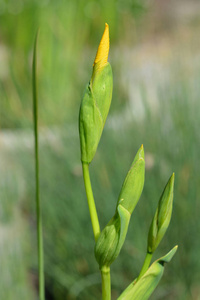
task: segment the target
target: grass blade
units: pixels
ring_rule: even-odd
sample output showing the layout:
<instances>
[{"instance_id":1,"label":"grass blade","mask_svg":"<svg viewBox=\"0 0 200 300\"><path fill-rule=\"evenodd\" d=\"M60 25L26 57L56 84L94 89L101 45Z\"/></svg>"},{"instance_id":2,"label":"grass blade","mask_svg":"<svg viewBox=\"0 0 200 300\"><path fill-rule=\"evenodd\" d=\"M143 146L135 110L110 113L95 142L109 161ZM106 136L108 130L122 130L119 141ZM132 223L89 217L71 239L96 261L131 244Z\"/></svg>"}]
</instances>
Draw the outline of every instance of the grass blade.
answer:
<instances>
[{"instance_id":1,"label":"grass blade","mask_svg":"<svg viewBox=\"0 0 200 300\"><path fill-rule=\"evenodd\" d=\"M34 137L35 159L35 193L36 205L37 227L37 235L38 257L39 279L39 298L40 300L44 300L45 298L44 283L44 269L43 250L43 246L42 223L41 208L40 199L39 176L39 164L38 141L38 108L37 85L37 76L36 72L37 66L37 50L38 30L35 38L33 56L32 73L32 77L33 99L33 113L34 133Z\"/></svg>"}]
</instances>

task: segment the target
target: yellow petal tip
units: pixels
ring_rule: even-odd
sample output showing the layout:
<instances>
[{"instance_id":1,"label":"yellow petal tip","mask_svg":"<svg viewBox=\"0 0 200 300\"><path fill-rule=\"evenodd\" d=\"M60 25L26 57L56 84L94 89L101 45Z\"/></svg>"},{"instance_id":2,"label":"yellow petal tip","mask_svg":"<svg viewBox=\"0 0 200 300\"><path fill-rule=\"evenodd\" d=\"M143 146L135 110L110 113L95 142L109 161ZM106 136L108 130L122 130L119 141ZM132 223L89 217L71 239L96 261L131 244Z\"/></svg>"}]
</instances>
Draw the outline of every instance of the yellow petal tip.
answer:
<instances>
[{"instance_id":1,"label":"yellow petal tip","mask_svg":"<svg viewBox=\"0 0 200 300\"><path fill-rule=\"evenodd\" d=\"M105 29L100 42L97 52L94 62L94 66L98 64L98 69L102 68L107 62L108 58L109 50L109 27L107 23L105 23Z\"/></svg>"}]
</instances>

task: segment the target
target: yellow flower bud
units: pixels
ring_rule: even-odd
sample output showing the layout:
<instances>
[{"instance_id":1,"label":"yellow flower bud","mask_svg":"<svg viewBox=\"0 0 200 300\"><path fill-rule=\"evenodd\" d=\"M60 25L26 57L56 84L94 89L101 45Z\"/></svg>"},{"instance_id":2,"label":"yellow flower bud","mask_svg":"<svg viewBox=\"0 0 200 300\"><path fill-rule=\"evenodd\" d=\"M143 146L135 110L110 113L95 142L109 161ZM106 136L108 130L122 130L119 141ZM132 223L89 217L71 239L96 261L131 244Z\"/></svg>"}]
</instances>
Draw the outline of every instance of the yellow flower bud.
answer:
<instances>
[{"instance_id":1,"label":"yellow flower bud","mask_svg":"<svg viewBox=\"0 0 200 300\"><path fill-rule=\"evenodd\" d=\"M105 25L105 29L103 34L99 45L98 48L94 62L93 67L95 71L99 70L100 69L104 66L106 65L108 59L109 49L109 27L107 23Z\"/></svg>"},{"instance_id":2,"label":"yellow flower bud","mask_svg":"<svg viewBox=\"0 0 200 300\"><path fill-rule=\"evenodd\" d=\"M79 118L79 127L81 150L81 158L82 162L89 163L91 162L96 152L97 147L100 140L101 136L106 120L110 106L112 97L113 82L111 65L107 62L109 50L109 28L106 23L104 32L98 48L95 60L93 66L93 71L91 79L87 87L81 104Z\"/></svg>"}]
</instances>

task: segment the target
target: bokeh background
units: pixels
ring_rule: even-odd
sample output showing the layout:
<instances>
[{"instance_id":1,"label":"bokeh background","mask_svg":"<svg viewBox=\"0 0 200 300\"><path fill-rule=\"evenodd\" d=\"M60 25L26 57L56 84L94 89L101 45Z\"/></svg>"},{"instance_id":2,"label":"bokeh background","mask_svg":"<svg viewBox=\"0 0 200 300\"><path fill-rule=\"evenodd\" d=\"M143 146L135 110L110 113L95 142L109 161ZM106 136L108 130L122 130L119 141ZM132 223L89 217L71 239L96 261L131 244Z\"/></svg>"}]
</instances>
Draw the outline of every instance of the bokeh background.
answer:
<instances>
[{"instance_id":1,"label":"bokeh background","mask_svg":"<svg viewBox=\"0 0 200 300\"><path fill-rule=\"evenodd\" d=\"M81 171L78 129L78 116L80 103L84 88L90 78L97 47L104 29L105 21L110 25L110 49L109 60L112 65L114 78L113 101L103 135L94 160L91 165L91 174L99 217L102 229L113 215L118 195L123 181L138 148L143 142L146 156L146 180L142 196L133 215L126 241L118 259L113 263L111 271L113 300L117 298L122 291L138 274L144 260L148 229L162 191L170 175L175 171L175 191L172 221L164 239L155 254L154 259L165 254L175 245L179 245L178 252L166 268L164 276L151 299L162 299L195 300L200 299L200 241L199 237L200 227L200 162L199 158L200 140L200 41L199 37L200 23L200 2L181 0L98 0L0 0L0 268L1 272L0 287L0 300L37 300L37 265L34 165L31 74L33 43L38 25L40 29L38 46L39 121L40 127L40 180L44 235L46 289L46 300L83 299L101 299L101 281L97 265L93 256L94 242Z\"/></svg>"}]
</instances>

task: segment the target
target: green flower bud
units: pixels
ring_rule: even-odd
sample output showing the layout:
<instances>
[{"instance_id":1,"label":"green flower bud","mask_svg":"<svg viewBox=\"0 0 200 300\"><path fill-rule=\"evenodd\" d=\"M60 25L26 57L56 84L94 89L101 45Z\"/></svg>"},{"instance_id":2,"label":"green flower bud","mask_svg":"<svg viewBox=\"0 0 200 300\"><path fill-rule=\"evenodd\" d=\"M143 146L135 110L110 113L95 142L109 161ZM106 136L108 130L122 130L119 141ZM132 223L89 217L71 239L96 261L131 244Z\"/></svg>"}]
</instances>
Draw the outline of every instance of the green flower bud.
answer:
<instances>
[{"instance_id":1,"label":"green flower bud","mask_svg":"<svg viewBox=\"0 0 200 300\"><path fill-rule=\"evenodd\" d=\"M125 239L128 228L128 226L130 219L130 213L120 205L117 208L115 215L113 217L109 222L105 228L104 228L99 237L95 247L95 256L98 263L99 263L100 269L104 266L105 266L109 267L111 264L117 257L120 251Z\"/></svg>"},{"instance_id":2,"label":"green flower bud","mask_svg":"<svg viewBox=\"0 0 200 300\"><path fill-rule=\"evenodd\" d=\"M164 272L164 264L170 262L175 253L176 253L178 246L175 246L173 249L164 256L154 262L146 272L138 281L134 280L125 290L120 296L117 300L147 300L153 292L158 284Z\"/></svg>"},{"instance_id":3,"label":"green flower bud","mask_svg":"<svg viewBox=\"0 0 200 300\"><path fill-rule=\"evenodd\" d=\"M81 154L81 158L82 162L89 163L91 162L96 152L97 147L104 127L111 103L112 95L113 83L112 70L110 65L107 61L109 49L109 31L107 23L100 43L98 49L94 63L93 68L93 73L90 82L86 88L84 96L81 104L79 116L79 130L80 136Z\"/></svg>"},{"instance_id":4,"label":"green flower bud","mask_svg":"<svg viewBox=\"0 0 200 300\"><path fill-rule=\"evenodd\" d=\"M104 266L109 266L117 257L124 243L127 232L131 214L139 199L143 188L144 182L145 163L144 162L144 151L142 145L137 153L130 169L123 184L117 204L116 212L113 218L109 222L103 230L100 235L97 241L95 249L95 253L96 259L101 269Z\"/></svg>"},{"instance_id":5,"label":"green flower bud","mask_svg":"<svg viewBox=\"0 0 200 300\"><path fill-rule=\"evenodd\" d=\"M128 210L131 215L141 195L143 189L145 176L145 166L144 155L144 151L143 144L138 151L136 155L129 171L126 177L124 182L119 196L118 203L117 205L121 204L124 208Z\"/></svg>"},{"instance_id":6,"label":"green flower bud","mask_svg":"<svg viewBox=\"0 0 200 300\"><path fill-rule=\"evenodd\" d=\"M168 182L163 192L159 201L157 209L153 219L149 230L148 239L148 243L147 250L149 253L153 253L155 251L163 237L167 229L171 219L173 201L174 179L174 173L173 173Z\"/></svg>"}]
</instances>

